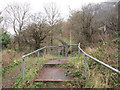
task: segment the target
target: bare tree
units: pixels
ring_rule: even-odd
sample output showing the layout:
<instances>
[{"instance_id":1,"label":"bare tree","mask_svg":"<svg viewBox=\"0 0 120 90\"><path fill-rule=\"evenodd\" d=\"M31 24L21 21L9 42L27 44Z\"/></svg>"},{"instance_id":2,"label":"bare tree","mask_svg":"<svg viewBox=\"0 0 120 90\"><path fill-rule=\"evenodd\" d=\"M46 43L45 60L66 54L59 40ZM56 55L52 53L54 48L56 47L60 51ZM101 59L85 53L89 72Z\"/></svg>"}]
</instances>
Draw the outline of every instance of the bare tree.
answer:
<instances>
[{"instance_id":1,"label":"bare tree","mask_svg":"<svg viewBox=\"0 0 120 90\"><path fill-rule=\"evenodd\" d=\"M72 32L72 36L73 36L72 40L76 43L82 42L83 47L84 46L88 43L91 43L92 42L92 38L93 32L96 33L93 31L97 29L94 29L95 20L94 18L96 15L97 11L99 7L99 5L89 4L87 5L81 8L83 9L79 10L73 10L70 12L71 14L69 18L69 27L68 29Z\"/></svg>"},{"instance_id":2,"label":"bare tree","mask_svg":"<svg viewBox=\"0 0 120 90\"><path fill-rule=\"evenodd\" d=\"M31 46L29 47L33 47L30 49L37 49L41 47L41 45L44 41L48 35L50 30L49 31L49 26L50 25L46 24L46 19L41 13L37 13L31 16L31 21L32 23L27 26L26 30L22 32L22 34L21 38L25 37L24 38L26 39L22 39L25 44Z\"/></svg>"},{"instance_id":3,"label":"bare tree","mask_svg":"<svg viewBox=\"0 0 120 90\"><path fill-rule=\"evenodd\" d=\"M50 37L50 43L52 47L53 44L53 40L54 36L53 38L54 34L54 26L59 22L60 18L60 13L57 8L55 4L56 3L51 3L49 4L44 7L45 13L47 17L47 22L50 26L51 30L50 34L51 32Z\"/></svg>"},{"instance_id":4,"label":"bare tree","mask_svg":"<svg viewBox=\"0 0 120 90\"><path fill-rule=\"evenodd\" d=\"M98 8L99 10L99 5L95 4L88 4L88 5L83 7L82 10L81 17L82 31L85 36L86 40L91 43L92 41L92 34L94 34L94 28L92 27L96 26L92 24L94 23L95 25L94 21L95 22L94 16L95 18Z\"/></svg>"},{"instance_id":5,"label":"bare tree","mask_svg":"<svg viewBox=\"0 0 120 90\"><path fill-rule=\"evenodd\" d=\"M21 32L26 25L27 25L29 21L28 20L30 15L29 14L29 5L27 4L22 5L18 4L10 4L12 5L8 5L5 10L5 15L8 16L4 18L6 18L8 23L9 23L10 27L11 25L15 33L15 37L16 36L19 48L20 48L21 44L20 45L20 40L19 35L20 37Z\"/></svg>"}]
</instances>

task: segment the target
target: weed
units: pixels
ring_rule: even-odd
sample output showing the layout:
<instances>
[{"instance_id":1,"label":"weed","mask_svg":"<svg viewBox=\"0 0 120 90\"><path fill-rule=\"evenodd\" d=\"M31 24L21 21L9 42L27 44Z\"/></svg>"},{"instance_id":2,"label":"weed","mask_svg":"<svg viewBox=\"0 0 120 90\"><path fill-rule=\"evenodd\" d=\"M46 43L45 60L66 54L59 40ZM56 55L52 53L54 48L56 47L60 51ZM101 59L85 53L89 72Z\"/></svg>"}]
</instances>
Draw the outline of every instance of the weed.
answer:
<instances>
[{"instance_id":1,"label":"weed","mask_svg":"<svg viewBox=\"0 0 120 90\"><path fill-rule=\"evenodd\" d=\"M19 65L20 63L21 65L21 62L16 60L13 61L13 62L6 67L2 68L2 71L3 77L5 73L13 71L14 68L15 70L15 67Z\"/></svg>"},{"instance_id":2,"label":"weed","mask_svg":"<svg viewBox=\"0 0 120 90\"><path fill-rule=\"evenodd\" d=\"M20 73L17 77L17 78L14 83L14 86L12 87L17 88L21 87L24 88L39 88L45 86L43 85L47 85L41 82L42 83L34 83L34 80L38 74L38 71L42 68L42 64L46 62L49 58L45 59L44 57L39 58L29 57L31 58L26 58L25 61L25 66L26 64L25 68L25 72L24 76L25 78L23 82L22 79L22 73ZM50 83L49 86L54 86L53 83ZM59 58L57 57L52 57L55 58ZM16 61L15 64L17 64Z\"/></svg>"}]
</instances>

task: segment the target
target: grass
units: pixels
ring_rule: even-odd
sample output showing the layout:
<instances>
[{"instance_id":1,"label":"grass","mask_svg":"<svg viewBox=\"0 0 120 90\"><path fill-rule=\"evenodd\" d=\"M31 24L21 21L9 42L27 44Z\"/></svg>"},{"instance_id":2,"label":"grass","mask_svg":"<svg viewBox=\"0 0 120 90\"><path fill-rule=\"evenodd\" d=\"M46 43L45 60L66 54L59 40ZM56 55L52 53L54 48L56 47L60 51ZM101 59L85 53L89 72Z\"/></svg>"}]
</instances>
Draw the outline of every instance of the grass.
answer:
<instances>
[{"instance_id":1,"label":"grass","mask_svg":"<svg viewBox=\"0 0 120 90\"><path fill-rule=\"evenodd\" d=\"M117 74L105 67L91 59L88 58L87 61L87 78L86 82L88 83L85 84L85 88L118 88L120 85L120 83L119 85L120 81ZM117 52L117 48L115 48L115 46L111 46L108 44L100 46L97 48L96 48L95 52L90 52L88 51L89 54L94 57L113 67L117 68L117 57L118 53ZM114 48L114 51L113 49Z\"/></svg>"},{"instance_id":2,"label":"grass","mask_svg":"<svg viewBox=\"0 0 120 90\"><path fill-rule=\"evenodd\" d=\"M68 69L65 73L66 77L67 76L73 77L73 80L69 82L67 82L66 86L67 84L66 88L68 86L73 88L74 87L79 88L83 87L85 82L85 78L83 68L83 57L82 55L79 59L78 57L77 55L75 59L70 59L68 62L68 63L61 65L58 66L66 69Z\"/></svg>"},{"instance_id":3,"label":"grass","mask_svg":"<svg viewBox=\"0 0 120 90\"><path fill-rule=\"evenodd\" d=\"M16 79L13 87L16 88L37 88L44 87L46 85L49 87L50 86L56 86L52 83L48 84L49 85L46 84L43 85L43 83L35 83L34 80L38 74L38 71L42 68L43 64L44 63L48 60L52 59L61 58L63 57L61 56L56 56L46 55L40 58L36 58L32 57L28 58L25 59L25 66L26 64L25 71L25 79L22 83L22 73L20 73L17 77L17 79Z\"/></svg>"},{"instance_id":4,"label":"grass","mask_svg":"<svg viewBox=\"0 0 120 90\"><path fill-rule=\"evenodd\" d=\"M64 82L57 82L59 83L53 82L45 82L47 83L41 82L34 82L34 80L38 74L38 71L42 68L42 64L48 60L57 58L63 58L60 56L54 56L54 57L50 55L50 56L48 55L46 56L45 56L42 58L26 58L26 62L27 66L26 64L25 75L25 79L23 83L22 80L22 73L21 73L18 75L16 80L14 84L14 88L40 88L49 87L47 88L51 87L54 88L58 87L56 88L60 87L64 88L68 87L66 88L75 87L81 87L81 85L83 85L84 80L83 80L84 78L82 74L82 71L83 67L81 67L82 62L83 64L82 60L79 60L78 61L78 57L77 57L74 59L70 59L67 64L59 65L56 67L60 67L68 69L69 72L65 72L66 76L69 75L74 76L74 80L76 81ZM82 57L80 58L82 59Z\"/></svg>"},{"instance_id":5,"label":"grass","mask_svg":"<svg viewBox=\"0 0 120 90\"><path fill-rule=\"evenodd\" d=\"M21 62L16 60L15 60L7 66L6 67L2 67L2 74L1 72L2 76L2 78L3 82L2 80L3 86L7 86L5 85L10 86L10 84L12 84L15 78L16 74L17 74L21 71L19 71L21 66Z\"/></svg>"},{"instance_id":6,"label":"grass","mask_svg":"<svg viewBox=\"0 0 120 90\"><path fill-rule=\"evenodd\" d=\"M87 76L85 79L84 74L84 66L83 59L84 61L84 56L82 53L81 56L79 60L78 59L76 54L76 59L70 60L69 61L66 65L63 65L59 66L67 69L68 69L68 72L67 70L66 75L70 75L73 76L75 81L70 82L70 84L74 87L81 87L82 84L84 88L119 88L120 86L120 79L118 78L118 74L117 74L105 67L100 64L89 58L87 58L87 71L86 76ZM96 48L92 48L94 49L93 51L91 50L92 51L87 51L87 53L105 63L111 66L116 68L118 67L117 65L118 55L117 48L115 48L115 46L109 46L109 44L105 44L107 45L102 45ZM113 49L114 48L114 51Z\"/></svg>"},{"instance_id":7,"label":"grass","mask_svg":"<svg viewBox=\"0 0 120 90\"><path fill-rule=\"evenodd\" d=\"M58 87L65 88L78 88L82 87L87 88L118 88L120 85L120 80L118 80L118 76L117 74L113 72L96 62L88 58L87 59L87 71L86 75L87 77L84 76L84 55L82 54L81 54L79 59L77 54L75 57L77 58L73 59L70 59L67 64L59 65L56 67L60 67L68 69L67 73L66 71L65 74L66 76L70 76L74 78L74 81L66 82L61 82L57 83L53 82L45 82L47 83L39 82L40 83L36 82L35 84L34 80L38 74L38 71L42 68L42 64L48 60L52 59L61 58L63 57L61 56L44 55L42 58L36 58L30 57L25 59L25 66L26 64L25 73L25 79L23 83L22 80L22 73L19 73L16 80L15 79L14 86L12 87L17 88L38 88L51 87L55 88L54 87L60 88ZM87 53L96 58L110 65L110 66L117 67L116 64L116 59L119 57L115 54L117 54L117 50L112 48L113 47L103 46L99 46L101 47L93 48L95 50L87 51ZM17 66L21 64L20 62L16 62L16 60L14 60L14 62L4 69L5 73L13 71Z\"/></svg>"},{"instance_id":8,"label":"grass","mask_svg":"<svg viewBox=\"0 0 120 90\"><path fill-rule=\"evenodd\" d=\"M19 61L14 60L13 62L6 67L2 68L2 75L5 76L3 75L8 74L15 70L18 66L19 65L22 63Z\"/></svg>"},{"instance_id":9,"label":"grass","mask_svg":"<svg viewBox=\"0 0 120 90\"><path fill-rule=\"evenodd\" d=\"M25 71L25 79L23 83L22 78L22 73L21 73L18 75L13 87L16 88L26 88L27 87L28 88L32 86L33 85L33 81L37 75L38 74L38 70L43 67L42 66L42 64L47 60L44 58L37 58L29 57L31 58L26 58L25 61L25 66L26 64Z\"/></svg>"}]
</instances>

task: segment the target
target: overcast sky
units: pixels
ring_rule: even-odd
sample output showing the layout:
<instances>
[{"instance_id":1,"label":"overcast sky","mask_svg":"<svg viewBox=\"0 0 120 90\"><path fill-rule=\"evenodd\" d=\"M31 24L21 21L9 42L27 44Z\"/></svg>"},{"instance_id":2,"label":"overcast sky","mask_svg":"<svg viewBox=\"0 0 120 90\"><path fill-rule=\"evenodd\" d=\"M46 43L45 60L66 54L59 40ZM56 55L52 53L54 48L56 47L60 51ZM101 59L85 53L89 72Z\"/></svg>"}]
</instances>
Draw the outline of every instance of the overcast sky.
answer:
<instances>
[{"instance_id":1,"label":"overcast sky","mask_svg":"<svg viewBox=\"0 0 120 90\"><path fill-rule=\"evenodd\" d=\"M35 13L38 12L42 12L43 10L43 6L47 5L47 3L54 2L61 13L61 16L64 18L68 18L69 12L69 6L72 10L75 9L79 9L84 5L90 3L96 3L105 2L109 0L0 0L0 11L3 11L5 7L9 4L18 3L29 3L31 8L31 10L30 8L31 12ZM117 0L111 0L114 1L119 1ZM12 33L14 32L10 30Z\"/></svg>"},{"instance_id":2,"label":"overcast sky","mask_svg":"<svg viewBox=\"0 0 120 90\"><path fill-rule=\"evenodd\" d=\"M29 3L31 8L31 11L34 12L42 11L43 10L43 6L46 6L44 5L50 2L54 2L56 4L62 15L64 17L68 16L69 12L69 7L68 9L69 5L71 9L80 9L82 5L84 5L90 3L95 3L104 2L107 0L0 0L0 11L4 10L4 9L8 4L13 3Z\"/></svg>"}]
</instances>

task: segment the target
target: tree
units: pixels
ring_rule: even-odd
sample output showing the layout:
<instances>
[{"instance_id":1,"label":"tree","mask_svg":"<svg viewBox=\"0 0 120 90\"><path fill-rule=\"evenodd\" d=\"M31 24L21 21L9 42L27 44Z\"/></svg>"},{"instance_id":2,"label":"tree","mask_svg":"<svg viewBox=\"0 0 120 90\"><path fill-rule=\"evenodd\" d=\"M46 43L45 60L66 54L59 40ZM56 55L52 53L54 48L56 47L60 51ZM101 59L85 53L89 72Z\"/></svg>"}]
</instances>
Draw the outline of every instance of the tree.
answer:
<instances>
[{"instance_id":1,"label":"tree","mask_svg":"<svg viewBox=\"0 0 120 90\"><path fill-rule=\"evenodd\" d=\"M21 32L26 25L28 24L30 15L29 14L29 5L27 4L22 5L18 4L10 4L12 5L8 5L5 10L5 15L6 15L5 19L7 19L7 23L8 22L10 26L12 26L13 29L15 33L15 35L17 38L17 40L19 48L20 48L21 44L20 40L21 40L19 37L21 33Z\"/></svg>"},{"instance_id":2,"label":"tree","mask_svg":"<svg viewBox=\"0 0 120 90\"><path fill-rule=\"evenodd\" d=\"M93 4L89 4L87 5L81 8L83 9L79 10L75 10L77 11L73 10L72 9L71 14L69 18L69 25L68 23L69 27L69 30L71 30L73 38L72 38L75 43L83 42L82 43L83 47L84 46L88 43L90 43L94 40L92 40L92 36L95 32L96 29L94 28L95 24L94 26L95 21L94 17L96 16L97 11L99 7L99 5L95 4L97 5Z\"/></svg>"},{"instance_id":3,"label":"tree","mask_svg":"<svg viewBox=\"0 0 120 90\"><path fill-rule=\"evenodd\" d=\"M32 23L31 24L27 26L26 31L25 29L22 33L21 39L23 37L26 39L22 39L24 40L22 41L31 47L33 47L34 50L35 48L35 50L40 48L42 43L43 43L46 38L48 35L50 30L49 29L49 25L47 24L46 23L45 17L40 13L36 14L35 14L31 16L31 21Z\"/></svg>"},{"instance_id":4,"label":"tree","mask_svg":"<svg viewBox=\"0 0 120 90\"><path fill-rule=\"evenodd\" d=\"M95 31L94 32L94 28L95 24L94 26L95 22L94 24L95 20L96 19L94 19L97 13L98 8L99 10L99 5L97 4L88 4L88 5L83 7L82 9L82 13L80 14L82 14L81 17L82 31L85 36L86 40L90 43L92 42L92 35L93 35Z\"/></svg>"},{"instance_id":5,"label":"tree","mask_svg":"<svg viewBox=\"0 0 120 90\"><path fill-rule=\"evenodd\" d=\"M109 2L105 3L101 3L101 8L102 6L101 11L100 13L104 14L102 15L104 18L104 20L102 19L103 22L102 23L107 26L108 29L110 30L117 31L117 25L118 21L117 23L118 17L118 7L116 2Z\"/></svg>"},{"instance_id":6,"label":"tree","mask_svg":"<svg viewBox=\"0 0 120 90\"><path fill-rule=\"evenodd\" d=\"M57 8L55 4L56 3L49 3L51 4L47 5L44 7L45 13L47 17L47 22L50 26L51 30L50 35L50 41L51 47L53 45L54 33L54 27L60 20L60 13Z\"/></svg>"}]
</instances>

